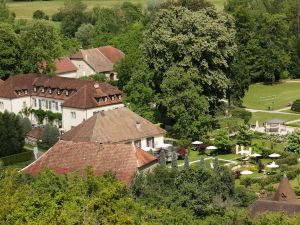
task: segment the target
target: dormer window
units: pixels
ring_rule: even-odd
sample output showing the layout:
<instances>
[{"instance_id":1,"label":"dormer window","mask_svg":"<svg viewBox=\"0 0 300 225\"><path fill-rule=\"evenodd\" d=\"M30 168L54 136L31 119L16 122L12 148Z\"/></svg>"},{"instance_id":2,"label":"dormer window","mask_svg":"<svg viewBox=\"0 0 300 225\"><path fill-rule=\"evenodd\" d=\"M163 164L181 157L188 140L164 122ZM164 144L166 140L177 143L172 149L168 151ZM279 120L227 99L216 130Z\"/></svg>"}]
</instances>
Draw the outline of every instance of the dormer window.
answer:
<instances>
[{"instance_id":1,"label":"dormer window","mask_svg":"<svg viewBox=\"0 0 300 225\"><path fill-rule=\"evenodd\" d=\"M115 96L111 96L112 101L116 100L115 99Z\"/></svg>"},{"instance_id":2,"label":"dormer window","mask_svg":"<svg viewBox=\"0 0 300 225\"><path fill-rule=\"evenodd\" d=\"M65 93L66 95L67 97L69 95L69 91L67 89Z\"/></svg>"},{"instance_id":3,"label":"dormer window","mask_svg":"<svg viewBox=\"0 0 300 225\"><path fill-rule=\"evenodd\" d=\"M49 92L49 94L52 94L52 89L50 87Z\"/></svg>"},{"instance_id":4,"label":"dormer window","mask_svg":"<svg viewBox=\"0 0 300 225\"><path fill-rule=\"evenodd\" d=\"M27 94L28 94L28 90L24 90L24 93Z\"/></svg>"},{"instance_id":5,"label":"dormer window","mask_svg":"<svg viewBox=\"0 0 300 225\"><path fill-rule=\"evenodd\" d=\"M59 89L57 89L57 94L60 95L61 94L61 90Z\"/></svg>"},{"instance_id":6,"label":"dormer window","mask_svg":"<svg viewBox=\"0 0 300 225\"><path fill-rule=\"evenodd\" d=\"M104 101L107 102L108 98L106 97L104 97Z\"/></svg>"},{"instance_id":7,"label":"dormer window","mask_svg":"<svg viewBox=\"0 0 300 225\"><path fill-rule=\"evenodd\" d=\"M45 88L43 87L42 86L41 92L44 93L45 92Z\"/></svg>"},{"instance_id":8,"label":"dormer window","mask_svg":"<svg viewBox=\"0 0 300 225\"><path fill-rule=\"evenodd\" d=\"M34 92L37 92L37 88L35 86L34 88Z\"/></svg>"},{"instance_id":9,"label":"dormer window","mask_svg":"<svg viewBox=\"0 0 300 225\"><path fill-rule=\"evenodd\" d=\"M21 95L21 91L17 91L17 95Z\"/></svg>"},{"instance_id":10,"label":"dormer window","mask_svg":"<svg viewBox=\"0 0 300 225\"><path fill-rule=\"evenodd\" d=\"M120 95L118 95L118 99L121 100L122 96Z\"/></svg>"}]
</instances>

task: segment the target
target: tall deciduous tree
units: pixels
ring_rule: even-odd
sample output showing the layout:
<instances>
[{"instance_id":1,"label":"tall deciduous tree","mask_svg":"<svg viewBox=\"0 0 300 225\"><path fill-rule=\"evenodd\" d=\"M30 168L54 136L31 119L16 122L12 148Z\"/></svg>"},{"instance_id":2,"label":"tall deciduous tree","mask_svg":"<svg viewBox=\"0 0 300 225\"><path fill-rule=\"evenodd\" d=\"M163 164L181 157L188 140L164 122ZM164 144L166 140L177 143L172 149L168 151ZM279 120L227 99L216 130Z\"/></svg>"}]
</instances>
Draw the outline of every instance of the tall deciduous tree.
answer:
<instances>
[{"instance_id":1,"label":"tall deciduous tree","mask_svg":"<svg viewBox=\"0 0 300 225\"><path fill-rule=\"evenodd\" d=\"M198 139L204 136L211 127L212 118L208 115L208 103L205 97L201 96L203 92L201 86L197 85L198 74L196 69L192 70L192 69L187 72L182 68L178 67L173 67L168 71L167 71L160 87L162 92L159 96L160 111L166 113L162 113L161 119L169 124L173 124L172 132L175 137L180 138L187 138Z\"/></svg>"},{"instance_id":2,"label":"tall deciduous tree","mask_svg":"<svg viewBox=\"0 0 300 225\"><path fill-rule=\"evenodd\" d=\"M54 73L54 59L60 57L63 53L61 38L57 29L53 25L46 21L37 20L30 23L24 27L21 31L22 62L22 69L24 73L29 72L50 73Z\"/></svg>"},{"instance_id":3,"label":"tall deciduous tree","mask_svg":"<svg viewBox=\"0 0 300 225\"><path fill-rule=\"evenodd\" d=\"M205 134L210 127L212 123L209 113L213 111L220 98L224 97L229 85L230 78L229 67L233 60L233 57L236 51L235 38L234 23L230 17L223 13L218 13L214 9L209 8L194 12L182 7L172 7L158 12L156 17L149 27L145 34L144 45L144 52L146 56L146 61L149 67L154 73L153 81L155 93L157 94L157 105L159 112L158 118L164 123L172 126L172 130L176 137L183 136L197 139Z\"/></svg>"},{"instance_id":4,"label":"tall deciduous tree","mask_svg":"<svg viewBox=\"0 0 300 225\"><path fill-rule=\"evenodd\" d=\"M6 111L3 113L0 112L0 144L1 142L0 149L0 157L1 157L18 153L24 151L23 148L25 141L24 143L25 138L23 129L20 122L20 118L16 115L12 113L9 113Z\"/></svg>"},{"instance_id":5,"label":"tall deciduous tree","mask_svg":"<svg viewBox=\"0 0 300 225\"><path fill-rule=\"evenodd\" d=\"M18 73L20 68L20 57L21 55L20 40L16 33L14 31L11 25L10 25L6 23L0 23L0 79L5 79L9 76ZM0 14L1 16L1 11Z\"/></svg>"},{"instance_id":6,"label":"tall deciduous tree","mask_svg":"<svg viewBox=\"0 0 300 225\"><path fill-rule=\"evenodd\" d=\"M64 3L64 7L60 9L59 13L61 18L61 25L62 33L67 36L69 37L73 37L80 26L88 21L85 11L87 7L81 0L65 0Z\"/></svg>"},{"instance_id":7,"label":"tall deciduous tree","mask_svg":"<svg viewBox=\"0 0 300 225\"><path fill-rule=\"evenodd\" d=\"M209 99L210 103L214 103L218 99L224 97L225 91L229 84L229 77L227 71L236 51L236 46L234 41L235 35L234 23L230 16L216 11L211 8L206 9L196 12L191 11L181 7L173 7L167 10L161 10L156 17L145 34L144 47L147 62L150 68L154 70L155 74L155 87L158 92L161 92L160 83L165 79L165 74L172 66L176 65L187 71L191 70L196 72L198 76L194 83L203 88L203 95Z\"/></svg>"}]
</instances>

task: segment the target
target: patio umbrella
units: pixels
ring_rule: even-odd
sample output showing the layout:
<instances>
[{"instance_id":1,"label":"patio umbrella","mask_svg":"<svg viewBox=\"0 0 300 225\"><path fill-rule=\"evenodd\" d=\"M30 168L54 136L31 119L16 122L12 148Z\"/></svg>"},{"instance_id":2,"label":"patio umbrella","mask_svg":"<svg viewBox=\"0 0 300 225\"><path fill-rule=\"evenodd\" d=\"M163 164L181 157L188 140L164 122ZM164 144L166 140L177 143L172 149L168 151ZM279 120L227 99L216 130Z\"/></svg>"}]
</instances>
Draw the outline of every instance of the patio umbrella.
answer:
<instances>
[{"instance_id":1,"label":"patio umbrella","mask_svg":"<svg viewBox=\"0 0 300 225\"><path fill-rule=\"evenodd\" d=\"M272 158L277 158L281 156L282 155L280 155L276 153L272 153L274 154L270 154L269 157Z\"/></svg>"},{"instance_id":2,"label":"patio umbrella","mask_svg":"<svg viewBox=\"0 0 300 225\"><path fill-rule=\"evenodd\" d=\"M271 164L267 165L268 168L277 168L280 166L278 165L273 161Z\"/></svg>"},{"instance_id":3,"label":"patio umbrella","mask_svg":"<svg viewBox=\"0 0 300 225\"><path fill-rule=\"evenodd\" d=\"M255 153L250 156L252 157L260 157L261 155L257 153Z\"/></svg>"},{"instance_id":4,"label":"patio umbrella","mask_svg":"<svg viewBox=\"0 0 300 225\"><path fill-rule=\"evenodd\" d=\"M200 141L199 141L195 141L191 143L194 145L199 145L204 143Z\"/></svg>"},{"instance_id":5,"label":"patio umbrella","mask_svg":"<svg viewBox=\"0 0 300 225\"><path fill-rule=\"evenodd\" d=\"M253 172L249 170L245 170L241 171L241 174L244 175L248 175L253 174Z\"/></svg>"},{"instance_id":6,"label":"patio umbrella","mask_svg":"<svg viewBox=\"0 0 300 225\"><path fill-rule=\"evenodd\" d=\"M209 146L205 149L212 150L217 150L218 148L214 146Z\"/></svg>"}]
</instances>

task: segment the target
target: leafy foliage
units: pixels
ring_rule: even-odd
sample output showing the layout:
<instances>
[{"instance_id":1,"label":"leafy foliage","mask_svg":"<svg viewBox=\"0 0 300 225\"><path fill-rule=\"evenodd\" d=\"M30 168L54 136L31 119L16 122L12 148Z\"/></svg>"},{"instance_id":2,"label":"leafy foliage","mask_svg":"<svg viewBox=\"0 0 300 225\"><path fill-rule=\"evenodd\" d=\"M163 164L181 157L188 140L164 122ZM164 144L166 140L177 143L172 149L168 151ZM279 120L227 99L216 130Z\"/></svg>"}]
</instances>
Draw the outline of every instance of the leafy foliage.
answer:
<instances>
[{"instance_id":1,"label":"leafy foliage","mask_svg":"<svg viewBox=\"0 0 300 225\"><path fill-rule=\"evenodd\" d=\"M251 144L251 142L253 134L252 132L247 125L244 125L240 127L237 134L237 144L245 146L250 146Z\"/></svg>"},{"instance_id":2,"label":"leafy foliage","mask_svg":"<svg viewBox=\"0 0 300 225\"><path fill-rule=\"evenodd\" d=\"M49 16L45 14L45 12L41 10L36 10L33 14L33 19L42 19L49 20Z\"/></svg>"},{"instance_id":3,"label":"leafy foliage","mask_svg":"<svg viewBox=\"0 0 300 225\"><path fill-rule=\"evenodd\" d=\"M214 139L214 146L215 146L220 150L227 153L230 153L231 149L231 142L230 140L228 131L224 129L219 129Z\"/></svg>"},{"instance_id":4,"label":"leafy foliage","mask_svg":"<svg viewBox=\"0 0 300 225\"><path fill-rule=\"evenodd\" d=\"M21 51L20 40L19 38L14 31L12 26L10 24L4 23L0 23L0 79L5 79L9 77L9 76L19 72L20 70L20 56L21 58L20 51ZM1 11L0 14L1 16Z\"/></svg>"},{"instance_id":5,"label":"leafy foliage","mask_svg":"<svg viewBox=\"0 0 300 225\"><path fill-rule=\"evenodd\" d=\"M300 112L300 100L295 100L292 105L291 107L291 111L292 110L296 112Z\"/></svg>"},{"instance_id":6,"label":"leafy foliage","mask_svg":"<svg viewBox=\"0 0 300 225\"><path fill-rule=\"evenodd\" d=\"M0 144L1 142L0 149L0 157L6 156L22 152L25 141L24 131L20 121L20 117L19 117L13 113L10 113L6 111L3 113L0 112Z\"/></svg>"},{"instance_id":7,"label":"leafy foliage","mask_svg":"<svg viewBox=\"0 0 300 225\"><path fill-rule=\"evenodd\" d=\"M287 144L285 148L286 151L292 151L290 152L300 153L300 132L298 131L294 131L293 133L288 136Z\"/></svg>"},{"instance_id":8,"label":"leafy foliage","mask_svg":"<svg viewBox=\"0 0 300 225\"><path fill-rule=\"evenodd\" d=\"M58 129L58 128L55 127L48 124L46 124L44 128L42 140L44 142L42 143L48 146L48 147L52 147L59 139L60 133Z\"/></svg>"},{"instance_id":9,"label":"leafy foliage","mask_svg":"<svg viewBox=\"0 0 300 225\"><path fill-rule=\"evenodd\" d=\"M57 29L48 22L40 20L29 22L21 31L22 60L22 68L23 72L52 73L54 73L54 60L62 55L63 51L59 33Z\"/></svg>"}]
</instances>

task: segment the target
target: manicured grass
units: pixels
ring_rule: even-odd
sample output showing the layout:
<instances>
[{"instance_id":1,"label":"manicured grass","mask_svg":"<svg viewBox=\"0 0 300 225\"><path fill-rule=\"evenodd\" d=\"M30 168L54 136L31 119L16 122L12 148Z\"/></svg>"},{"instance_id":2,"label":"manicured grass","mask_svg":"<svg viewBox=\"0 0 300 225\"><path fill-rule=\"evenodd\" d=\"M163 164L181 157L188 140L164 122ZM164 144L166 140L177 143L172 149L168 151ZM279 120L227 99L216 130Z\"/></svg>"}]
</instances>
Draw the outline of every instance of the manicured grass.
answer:
<instances>
[{"instance_id":1,"label":"manicured grass","mask_svg":"<svg viewBox=\"0 0 300 225\"><path fill-rule=\"evenodd\" d=\"M254 139L252 141L252 145L257 144L264 147L271 149L271 144L272 142L268 140ZM273 147L275 151L278 150L284 150L284 148L286 144L287 143L273 143Z\"/></svg>"},{"instance_id":2,"label":"manicured grass","mask_svg":"<svg viewBox=\"0 0 300 225\"><path fill-rule=\"evenodd\" d=\"M296 120L300 119L300 115L286 114L276 113L258 112L254 112L256 113L252 113L252 117L250 121L251 124L255 124L257 120L258 121L260 125L261 124L269 120L274 119L279 119L283 120L287 122L288 121ZM300 87L299 88L300 90Z\"/></svg>"},{"instance_id":3,"label":"manicured grass","mask_svg":"<svg viewBox=\"0 0 300 225\"><path fill-rule=\"evenodd\" d=\"M53 1L42 1L20 2L8 2L7 5L8 5L10 10L16 13L17 18L20 19L31 19L32 17L33 12L37 10L41 10L45 12L47 15L52 16L59 8L63 7L64 0L55 0ZM117 5L119 5L126 1L130 2L135 3L141 4L142 6L146 6L149 1L150 3L150 0L96 0L92 1L88 0L83 0L83 2L88 6L88 10L96 6L105 7L113 7ZM224 2L226 0L211 0L211 2L215 5L218 10L223 10Z\"/></svg>"},{"instance_id":4,"label":"manicured grass","mask_svg":"<svg viewBox=\"0 0 300 225\"><path fill-rule=\"evenodd\" d=\"M292 83L283 83L272 85L255 84L250 86L249 90L244 98L243 103L245 107L255 109L268 110L269 105L273 109L278 109L286 107L295 100L300 98L300 83L296 82Z\"/></svg>"}]
</instances>

